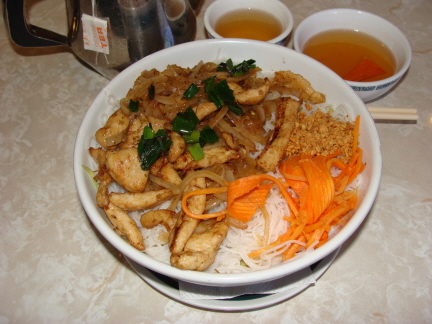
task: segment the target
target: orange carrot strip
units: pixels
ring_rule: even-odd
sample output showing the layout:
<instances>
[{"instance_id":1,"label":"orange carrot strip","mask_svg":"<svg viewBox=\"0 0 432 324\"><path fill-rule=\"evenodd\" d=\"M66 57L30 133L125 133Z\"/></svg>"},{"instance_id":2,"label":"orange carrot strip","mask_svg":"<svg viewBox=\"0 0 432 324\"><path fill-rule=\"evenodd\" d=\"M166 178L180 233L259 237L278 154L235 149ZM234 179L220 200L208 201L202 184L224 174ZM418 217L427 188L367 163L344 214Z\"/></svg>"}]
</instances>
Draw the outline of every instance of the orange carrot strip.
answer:
<instances>
[{"instance_id":1,"label":"orange carrot strip","mask_svg":"<svg viewBox=\"0 0 432 324\"><path fill-rule=\"evenodd\" d=\"M273 186L271 183L267 185L262 185L252 190L248 193L238 198L232 202L228 209L231 216L239 220L244 222L248 222L256 212L258 208L259 208L265 205L268 193Z\"/></svg>"},{"instance_id":2,"label":"orange carrot strip","mask_svg":"<svg viewBox=\"0 0 432 324\"><path fill-rule=\"evenodd\" d=\"M360 122L360 115L357 115L355 121L353 135L352 152L352 157L357 151L359 134Z\"/></svg>"},{"instance_id":3,"label":"orange carrot strip","mask_svg":"<svg viewBox=\"0 0 432 324\"><path fill-rule=\"evenodd\" d=\"M334 166L342 170L346 169L346 164L342 162L343 161L338 158L333 158L329 160L328 159L327 165L329 170L332 166Z\"/></svg>"},{"instance_id":4,"label":"orange carrot strip","mask_svg":"<svg viewBox=\"0 0 432 324\"><path fill-rule=\"evenodd\" d=\"M341 217L347 213L352 208L346 203L344 203L337 206L333 209L318 222L312 225L309 225L305 227L305 232L307 233L315 230L322 227L328 227L328 226L331 222L337 218Z\"/></svg>"},{"instance_id":5,"label":"orange carrot strip","mask_svg":"<svg viewBox=\"0 0 432 324\"><path fill-rule=\"evenodd\" d=\"M353 169L348 181L348 183L350 183L357 177L360 172L360 171L362 168L362 160L363 152L359 147L358 150L357 149L359 155L357 159L355 167Z\"/></svg>"},{"instance_id":6,"label":"orange carrot strip","mask_svg":"<svg viewBox=\"0 0 432 324\"><path fill-rule=\"evenodd\" d=\"M303 158L303 157L299 155L295 155L280 163L279 168L280 173L284 176L287 184L299 195L305 184L307 180L303 170L299 164L299 160ZM297 176L302 178L295 179L289 176Z\"/></svg>"},{"instance_id":7,"label":"orange carrot strip","mask_svg":"<svg viewBox=\"0 0 432 324\"><path fill-rule=\"evenodd\" d=\"M230 212L230 207L236 198L237 198L257 187L258 184L266 180L270 180L276 184L280 190L281 193L287 202L289 207L296 217L298 214L298 207L286 189L280 181L276 178L266 174L260 174L258 175L253 175L243 178L238 179L234 181L229 184L227 204L228 204L228 212ZM235 216L230 213L231 217L236 217Z\"/></svg>"},{"instance_id":8,"label":"orange carrot strip","mask_svg":"<svg viewBox=\"0 0 432 324\"><path fill-rule=\"evenodd\" d=\"M348 183L349 183L349 176L344 176L336 185L335 183L336 190L335 195L338 195L344 192Z\"/></svg>"},{"instance_id":9,"label":"orange carrot strip","mask_svg":"<svg viewBox=\"0 0 432 324\"><path fill-rule=\"evenodd\" d=\"M305 227L305 226L304 222L303 224L299 224L295 229L293 233L289 236L288 237L285 241L293 240L297 240L302 233Z\"/></svg>"},{"instance_id":10,"label":"orange carrot strip","mask_svg":"<svg viewBox=\"0 0 432 324\"><path fill-rule=\"evenodd\" d=\"M317 245L316 244L314 248L316 249L318 248L328 241L328 232L324 232L319 243Z\"/></svg>"},{"instance_id":11,"label":"orange carrot strip","mask_svg":"<svg viewBox=\"0 0 432 324\"><path fill-rule=\"evenodd\" d=\"M330 173L326 168L326 161L318 156L313 160L310 159L298 161L305 171L309 183L312 184L309 189L311 193L310 196L310 203L313 207L313 220L316 221L316 220L328 206L334 198L334 183Z\"/></svg>"},{"instance_id":12,"label":"orange carrot strip","mask_svg":"<svg viewBox=\"0 0 432 324\"><path fill-rule=\"evenodd\" d=\"M349 167L348 167L344 169L337 175L337 176L333 178L335 186L336 187L337 187L344 177L347 176L348 170L349 172Z\"/></svg>"},{"instance_id":13,"label":"orange carrot strip","mask_svg":"<svg viewBox=\"0 0 432 324\"><path fill-rule=\"evenodd\" d=\"M307 242L306 247L307 248L313 244L314 243L320 240L322 236L325 231L325 229L323 228L317 228L310 237Z\"/></svg>"},{"instance_id":14,"label":"orange carrot strip","mask_svg":"<svg viewBox=\"0 0 432 324\"><path fill-rule=\"evenodd\" d=\"M386 71L382 69L379 65L367 58L363 58L361 62L349 72L347 76L344 77L345 80L350 81L355 81L359 82L375 76L377 76L385 73Z\"/></svg>"},{"instance_id":15,"label":"orange carrot strip","mask_svg":"<svg viewBox=\"0 0 432 324\"><path fill-rule=\"evenodd\" d=\"M308 179L304 176L299 176L291 174L285 173L283 174L286 180L301 181L306 182L307 180Z\"/></svg>"},{"instance_id":16,"label":"orange carrot strip","mask_svg":"<svg viewBox=\"0 0 432 324\"><path fill-rule=\"evenodd\" d=\"M291 222L295 220L295 218L291 216L283 216L283 219L289 222Z\"/></svg>"},{"instance_id":17,"label":"orange carrot strip","mask_svg":"<svg viewBox=\"0 0 432 324\"><path fill-rule=\"evenodd\" d=\"M253 258L258 256L264 252L281 244L288 241L293 240L297 240L300 235L303 231L304 227L304 224L302 224L298 226L291 226L286 233L283 234L278 237L275 241L263 248L251 252L247 255L251 258Z\"/></svg>"},{"instance_id":18,"label":"orange carrot strip","mask_svg":"<svg viewBox=\"0 0 432 324\"><path fill-rule=\"evenodd\" d=\"M262 248L258 250L253 251L248 254L248 257L253 258L257 257L258 256L262 253L272 248L276 247L284 242L288 240L288 238L294 231L294 227L290 227L287 231L287 232L281 235L273 242L265 247Z\"/></svg>"},{"instance_id":19,"label":"orange carrot strip","mask_svg":"<svg viewBox=\"0 0 432 324\"><path fill-rule=\"evenodd\" d=\"M293 257L300 249L304 247L303 245L296 243L294 243L289 246L289 248L283 253L282 254L282 260L285 261ZM306 242L306 237L303 235L301 235L298 239L298 241L300 241L304 243Z\"/></svg>"},{"instance_id":20,"label":"orange carrot strip","mask_svg":"<svg viewBox=\"0 0 432 324\"><path fill-rule=\"evenodd\" d=\"M338 151L333 152L335 153L329 154L325 156L327 160L329 160L335 158L343 153L342 152L341 150L340 150L336 150Z\"/></svg>"},{"instance_id":21,"label":"orange carrot strip","mask_svg":"<svg viewBox=\"0 0 432 324\"><path fill-rule=\"evenodd\" d=\"M198 214L192 213L189 209L187 205L187 199L192 196L198 195L211 194L226 192L229 189L226 187L215 187L217 188L213 188L203 189L191 191L185 194L182 198L181 204L182 206L183 211L190 217L197 219L203 219L214 218L223 216L227 214L227 210L220 211L215 213L207 214Z\"/></svg>"}]
</instances>

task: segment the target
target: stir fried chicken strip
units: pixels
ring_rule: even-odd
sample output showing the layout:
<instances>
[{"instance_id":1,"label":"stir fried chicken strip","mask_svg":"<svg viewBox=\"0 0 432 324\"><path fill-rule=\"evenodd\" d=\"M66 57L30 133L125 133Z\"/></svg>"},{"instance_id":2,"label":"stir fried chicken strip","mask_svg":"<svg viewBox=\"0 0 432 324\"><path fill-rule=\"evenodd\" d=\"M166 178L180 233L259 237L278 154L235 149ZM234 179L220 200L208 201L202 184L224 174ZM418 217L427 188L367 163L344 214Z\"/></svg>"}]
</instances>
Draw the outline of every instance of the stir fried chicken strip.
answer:
<instances>
[{"instance_id":1,"label":"stir fried chicken strip","mask_svg":"<svg viewBox=\"0 0 432 324\"><path fill-rule=\"evenodd\" d=\"M139 250L145 250L144 241L142 235L136 224L129 216L125 211L111 203L110 203L106 206L104 208L105 213L113 225L115 230L121 235L124 235L129 242L134 247Z\"/></svg>"},{"instance_id":2,"label":"stir fried chicken strip","mask_svg":"<svg viewBox=\"0 0 432 324\"><path fill-rule=\"evenodd\" d=\"M149 171L142 170L138 156L137 149L135 148L127 148L129 149L113 150L107 151L106 158L106 167L111 177L121 186L126 190L130 192L144 192L148 179Z\"/></svg>"},{"instance_id":3,"label":"stir fried chicken strip","mask_svg":"<svg viewBox=\"0 0 432 324\"><path fill-rule=\"evenodd\" d=\"M187 242L182 252L171 255L170 261L172 265L180 269L189 270L195 270L202 271L208 268L214 261L215 257L220 245L227 234L229 228L228 224L224 221L207 220L200 223L200 224Z\"/></svg>"},{"instance_id":4,"label":"stir fried chicken strip","mask_svg":"<svg viewBox=\"0 0 432 324\"><path fill-rule=\"evenodd\" d=\"M152 228L157 225L162 225L169 231L174 230L177 220L175 216L176 212L169 210L164 210L151 210L146 212L141 215L140 221L142 226L146 228Z\"/></svg>"},{"instance_id":5,"label":"stir fried chicken strip","mask_svg":"<svg viewBox=\"0 0 432 324\"><path fill-rule=\"evenodd\" d=\"M226 220L199 220L183 214L179 203L184 193L222 185L229 181L252 174L273 171L284 155L301 102L320 103L325 101L325 96L313 89L306 79L289 71L276 72L274 78L259 76L261 69L248 62L248 68L240 73L234 73L235 68L230 65L200 62L192 68L184 68L170 64L163 72L155 69L142 72L124 98L120 100L120 105L94 135L100 147L88 149L97 165L97 173L94 178L98 184L96 199L98 207L102 208L116 231L138 250L145 250L142 228L152 228L159 225L164 226L171 257L170 261L173 266L183 269L202 271L212 264L231 223ZM195 195L188 200L187 204L191 213L205 215L212 208L220 207L226 200L226 193L208 195ZM220 178L216 182L204 176L192 176L198 172L210 172ZM276 115L274 130L268 132L268 120ZM256 160L250 154L258 152L258 145L266 146ZM275 92L279 93L279 100L272 96ZM299 100L289 97L295 95Z\"/></svg>"},{"instance_id":6,"label":"stir fried chicken strip","mask_svg":"<svg viewBox=\"0 0 432 324\"><path fill-rule=\"evenodd\" d=\"M123 113L121 109L118 109L115 113L110 116L105 125L105 126L98 130L95 135L96 139L100 144L100 145L106 149L111 149L116 147L123 139L128 129L129 125L129 120L128 116Z\"/></svg>"},{"instance_id":7,"label":"stir fried chicken strip","mask_svg":"<svg viewBox=\"0 0 432 324\"><path fill-rule=\"evenodd\" d=\"M324 94L320 93L313 89L309 81L302 76L294 73L290 71L279 71L275 73L274 86L283 94L295 95L299 99L312 104L317 104L324 103L326 99Z\"/></svg>"},{"instance_id":8,"label":"stir fried chicken strip","mask_svg":"<svg viewBox=\"0 0 432 324\"><path fill-rule=\"evenodd\" d=\"M173 195L172 191L168 189L164 189L160 190L149 191L140 193L117 193L113 192L109 194L109 200L114 204L126 211L138 211L146 209L153 208L167 200L171 198Z\"/></svg>"},{"instance_id":9,"label":"stir fried chicken strip","mask_svg":"<svg viewBox=\"0 0 432 324\"><path fill-rule=\"evenodd\" d=\"M266 172L273 172L276 170L276 166L280 163L284 155L289 142L290 136L295 126L297 115L301 102L297 100L287 97L280 97L277 103L276 122L273 134L273 136L257 159L257 165L261 167Z\"/></svg>"},{"instance_id":10,"label":"stir fried chicken strip","mask_svg":"<svg viewBox=\"0 0 432 324\"><path fill-rule=\"evenodd\" d=\"M184 215L179 225L174 233L172 241L170 245L170 250L173 255L181 253L189 239L197 227L200 222L200 220ZM195 213L200 214L204 213L205 209L206 201L206 195L198 195L190 199L188 203L188 208ZM186 190L186 192L200 189L204 189L206 186L205 178L200 177L199 178L193 179L190 184Z\"/></svg>"}]
</instances>

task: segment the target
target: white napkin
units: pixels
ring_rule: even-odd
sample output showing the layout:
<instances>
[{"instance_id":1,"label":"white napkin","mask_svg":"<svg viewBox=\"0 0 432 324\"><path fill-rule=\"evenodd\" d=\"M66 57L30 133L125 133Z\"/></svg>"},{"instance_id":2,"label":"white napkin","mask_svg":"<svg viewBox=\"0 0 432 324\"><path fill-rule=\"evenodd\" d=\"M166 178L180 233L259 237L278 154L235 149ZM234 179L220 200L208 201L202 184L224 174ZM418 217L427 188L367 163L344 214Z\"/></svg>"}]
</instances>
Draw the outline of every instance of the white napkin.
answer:
<instances>
[{"instance_id":1,"label":"white napkin","mask_svg":"<svg viewBox=\"0 0 432 324\"><path fill-rule=\"evenodd\" d=\"M302 286L305 288L317 282L309 266L307 268L285 277L272 281L259 284L229 287L222 287L206 286L180 281L179 282L180 299L225 299L248 294L272 294L281 292L290 289Z\"/></svg>"}]
</instances>

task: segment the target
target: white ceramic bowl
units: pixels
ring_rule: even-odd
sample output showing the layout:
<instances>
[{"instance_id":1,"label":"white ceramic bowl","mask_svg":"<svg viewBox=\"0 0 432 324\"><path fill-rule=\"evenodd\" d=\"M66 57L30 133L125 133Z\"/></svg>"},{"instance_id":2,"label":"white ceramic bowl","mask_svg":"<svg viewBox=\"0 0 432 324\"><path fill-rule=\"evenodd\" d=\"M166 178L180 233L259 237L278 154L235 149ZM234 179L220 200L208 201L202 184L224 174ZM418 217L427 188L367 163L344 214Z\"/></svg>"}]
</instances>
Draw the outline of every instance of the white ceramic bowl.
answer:
<instances>
[{"instance_id":1,"label":"white ceramic bowl","mask_svg":"<svg viewBox=\"0 0 432 324\"><path fill-rule=\"evenodd\" d=\"M294 50L302 52L305 44L311 37L324 31L338 29L356 30L370 35L378 39L390 49L394 55L396 62L396 71L394 75L388 78L379 81L369 82L360 82L346 81L355 91L364 102L368 102L376 99L388 93L397 83L409 68L411 61L411 48L407 39L404 35L398 28L388 21L379 16L363 11L352 9L330 9L313 14L308 17L299 24L294 33L293 40Z\"/></svg>"},{"instance_id":2,"label":"white ceramic bowl","mask_svg":"<svg viewBox=\"0 0 432 324\"><path fill-rule=\"evenodd\" d=\"M211 3L204 13L204 25L209 38L224 38L220 35L214 29L217 21L224 15L230 12L240 9L255 9L264 11L272 15L278 19L282 26L282 33L275 38L268 41L270 43L281 45L286 44L288 38L293 28L293 17L291 12L287 6L278 0L218 0Z\"/></svg>"},{"instance_id":3,"label":"white ceramic bowl","mask_svg":"<svg viewBox=\"0 0 432 324\"><path fill-rule=\"evenodd\" d=\"M367 215L374 201L379 185L381 173L381 159L379 138L373 119L362 101L346 83L327 67L307 56L285 47L264 42L238 39L211 39L177 45L148 56L124 70L103 89L90 106L79 129L76 140L74 154L74 170L77 190L83 206L89 218L97 229L111 244L128 258L149 269L176 279L203 285L220 286L236 286L264 282L283 277L309 266L322 259L337 249L356 231ZM119 100L124 97L142 71L154 68L162 70L169 64L176 64L183 67L194 67L200 60L218 62L225 61L230 58L235 62L241 62L246 59L255 59L258 66L268 73L281 70L291 70L302 75L309 80L315 89L325 94L328 102L336 105L342 103L346 105L348 114L353 120L356 115L361 115L360 144L364 152L364 161L368 167L362 172L363 180L358 190L359 204L354 216L339 233L320 248L301 258L266 270L240 274L221 274L180 270L158 261L135 249L114 232L103 211L96 206L94 185L82 166L94 166L94 162L88 152L89 145L94 145L94 133L103 125L107 118L118 106Z\"/></svg>"}]
</instances>

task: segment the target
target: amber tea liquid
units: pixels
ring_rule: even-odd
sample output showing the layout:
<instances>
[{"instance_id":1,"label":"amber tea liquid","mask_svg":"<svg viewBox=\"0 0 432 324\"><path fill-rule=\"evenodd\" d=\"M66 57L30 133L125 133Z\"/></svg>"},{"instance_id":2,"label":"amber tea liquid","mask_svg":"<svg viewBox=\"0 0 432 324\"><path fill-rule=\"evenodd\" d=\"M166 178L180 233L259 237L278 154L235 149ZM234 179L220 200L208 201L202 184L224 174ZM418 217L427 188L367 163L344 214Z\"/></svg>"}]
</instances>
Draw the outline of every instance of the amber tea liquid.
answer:
<instances>
[{"instance_id":1,"label":"amber tea liquid","mask_svg":"<svg viewBox=\"0 0 432 324\"><path fill-rule=\"evenodd\" d=\"M378 81L392 76L395 72L396 65L394 56L388 47L377 39L367 34L352 30L331 30L320 33L308 40L303 49L303 53L319 61L331 69L343 78L366 57L381 67L386 73L379 75L361 81L363 82Z\"/></svg>"},{"instance_id":2,"label":"amber tea liquid","mask_svg":"<svg viewBox=\"0 0 432 324\"><path fill-rule=\"evenodd\" d=\"M282 26L278 19L265 11L253 9L239 9L224 15L215 23L215 31L224 38L242 38L259 40L264 41L268 41L279 36L282 32Z\"/></svg>"}]
</instances>

